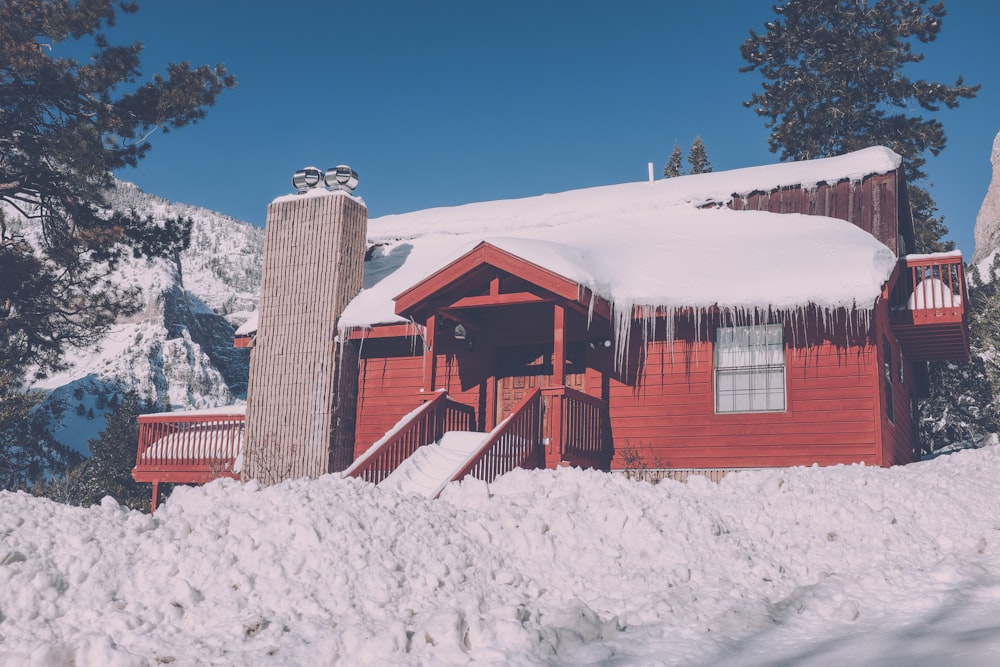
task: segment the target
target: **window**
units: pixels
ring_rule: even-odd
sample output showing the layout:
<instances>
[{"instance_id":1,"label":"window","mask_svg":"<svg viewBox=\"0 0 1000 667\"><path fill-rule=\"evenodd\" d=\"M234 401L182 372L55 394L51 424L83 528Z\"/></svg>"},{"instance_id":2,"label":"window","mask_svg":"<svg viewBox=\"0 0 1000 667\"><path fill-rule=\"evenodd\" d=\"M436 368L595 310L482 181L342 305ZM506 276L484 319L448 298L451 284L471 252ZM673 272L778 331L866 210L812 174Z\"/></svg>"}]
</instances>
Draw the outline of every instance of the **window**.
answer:
<instances>
[{"instance_id":1,"label":"window","mask_svg":"<svg viewBox=\"0 0 1000 667\"><path fill-rule=\"evenodd\" d=\"M734 412L785 411L785 355L782 323L744 327L721 327L716 330L715 359L716 411L721 413Z\"/></svg>"}]
</instances>

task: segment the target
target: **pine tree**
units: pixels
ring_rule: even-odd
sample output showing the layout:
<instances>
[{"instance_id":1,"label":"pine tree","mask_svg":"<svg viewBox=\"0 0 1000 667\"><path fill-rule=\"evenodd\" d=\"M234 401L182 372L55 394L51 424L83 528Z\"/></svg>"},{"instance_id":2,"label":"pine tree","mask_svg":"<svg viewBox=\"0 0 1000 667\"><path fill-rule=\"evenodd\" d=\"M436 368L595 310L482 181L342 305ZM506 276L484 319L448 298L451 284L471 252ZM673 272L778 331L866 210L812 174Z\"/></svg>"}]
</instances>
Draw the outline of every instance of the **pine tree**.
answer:
<instances>
[{"instance_id":1,"label":"pine tree","mask_svg":"<svg viewBox=\"0 0 1000 667\"><path fill-rule=\"evenodd\" d=\"M679 144L675 142L670 156L664 167L663 175L667 178L671 178L683 175L682 168L682 152Z\"/></svg>"},{"instance_id":2,"label":"pine tree","mask_svg":"<svg viewBox=\"0 0 1000 667\"><path fill-rule=\"evenodd\" d=\"M768 144L784 161L825 157L876 145L885 145L903 156L910 183L911 201L927 199L915 207L914 221L918 238L917 252L931 252L944 248L941 239L946 230L942 221L934 216L935 208L929 195L919 183L925 179L925 154L938 155L947 142L942 122L910 112L915 108L934 113L944 106L955 109L963 98L973 98L981 86L965 84L960 75L953 86L907 76L924 57L913 46L933 41L940 31L945 11L943 1L929 6L925 0L788 0L772 8L777 15L760 35L752 31L740 49L747 64L741 72L757 71L764 77L763 91L754 94L746 104L766 120L772 131Z\"/></svg>"},{"instance_id":3,"label":"pine tree","mask_svg":"<svg viewBox=\"0 0 1000 667\"><path fill-rule=\"evenodd\" d=\"M712 171L712 167L708 159L706 151L702 140L700 136L696 136L693 141L688 154L687 160L691 168L689 174L697 174L708 173Z\"/></svg>"},{"instance_id":4,"label":"pine tree","mask_svg":"<svg viewBox=\"0 0 1000 667\"><path fill-rule=\"evenodd\" d=\"M987 276L982 278L975 266L970 266L967 311L969 315L969 328L971 360L964 363L932 362L929 369L931 381L929 398L922 402L919 424L921 441L926 451L932 451L953 443L973 443L987 434L1000 431L1000 314L1000 253L994 259Z\"/></svg>"},{"instance_id":5,"label":"pine tree","mask_svg":"<svg viewBox=\"0 0 1000 667\"><path fill-rule=\"evenodd\" d=\"M44 413L35 409L45 396L40 393L30 393L21 391L18 381L9 374L0 370L0 460L0 489L28 489L46 479L55 476L62 476L68 468L81 460L79 455L55 441L44 425Z\"/></svg>"},{"instance_id":6,"label":"pine tree","mask_svg":"<svg viewBox=\"0 0 1000 667\"><path fill-rule=\"evenodd\" d=\"M100 503L105 496L111 496L120 504L131 508L148 510L150 501L148 485L137 483L131 478L131 471L134 465L138 440L138 415L149 411L151 406L145 404L133 393L126 393L117 410L108 414L105 429L95 438L88 441L91 458L74 467L62 478L40 487L39 494L59 501L77 505L88 506Z\"/></svg>"},{"instance_id":7,"label":"pine tree","mask_svg":"<svg viewBox=\"0 0 1000 667\"><path fill-rule=\"evenodd\" d=\"M131 213L106 214L107 194L113 184L112 171L137 164L150 149L150 137L159 129L165 133L201 119L220 93L236 83L222 66L192 68L188 63L168 64L166 75L155 75L143 84L140 68L141 43L113 46L101 32L114 23L117 12L134 13L136 5L112 0L5 0L0 7L0 201L18 210L35 232L26 235L0 215L0 357L4 371L16 376L32 363L43 371L57 366L66 345L83 345L97 340L118 314L136 309L136 290L118 288L105 279L130 245L140 252L168 252L184 234L184 222L172 221L162 228ZM54 57L62 43L72 40L94 49L90 60L82 64L71 58Z\"/></svg>"}]
</instances>

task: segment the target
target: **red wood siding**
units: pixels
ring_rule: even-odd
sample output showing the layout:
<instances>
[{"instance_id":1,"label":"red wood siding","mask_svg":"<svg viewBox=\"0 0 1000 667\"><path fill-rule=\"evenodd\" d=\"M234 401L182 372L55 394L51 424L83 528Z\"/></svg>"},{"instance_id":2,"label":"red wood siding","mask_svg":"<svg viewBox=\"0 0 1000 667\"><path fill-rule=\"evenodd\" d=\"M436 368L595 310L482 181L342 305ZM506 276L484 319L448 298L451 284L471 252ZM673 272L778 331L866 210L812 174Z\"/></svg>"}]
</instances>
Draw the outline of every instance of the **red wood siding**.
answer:
<instances>
[{"instance_id":1,"label":"red wood siding","mask_svg":"<svg viewBox=\"0 0 1000 667\"><path fill-rule=\"evenodd\" d=\"M413 349L413 338L366 340L361 349L361 358L359 364L359 381L354 451L354 459L396 424L399 419L420 404L420 392L423 382L422 358L419 353L422 345L417 337L417 349Z\"/></svg>"},{"instance_id":2,"label":"red wood siding","mask_svg":"<svg viewBox=\"0 0 1000 667\"><path fill-rule=\"evenodd\" d=\"M877 465L877 418L875 409L878 398L872 379L875 370L871 346L843 347L828 341L808 349L786 350L786 412L723 414L715 413L712 347L711 342L678 341L649 343L647 357L636 387L612 378L606 379L615 451L612 469L626 468L626 456L640 457L642 465L652 468L732 468L846 463L863 461ZM601 375L595 371L589 387L601 381Z\"/></svg>"},{"instance_id":3,"label":"red wood siding","mask_svg":"<svg viewBox=\"0 0 1000 667\"><path fill-rule=\"evenodd\" d=\"M899 381L900 348L888 326L888 312L881 304L873 319L873 336L855 335L850 342L812 333L793 336L786 326L786 410L781 412L721 414L715 412L712 327L705 325L697 335L689 323L678 322L677 334L684 339L648 343L642 363L636 354L629 357L634 370L622 373L612 371L611 352L603 347L587 350L585 393L608 401L615 454L611 468L622 469L630 466L625 459L639 457L639 465L650 468L697 469L763 467L864 462L873 465L892 465L911 461L914 453L909 394L916 375L906 361L903 382ZM425 380L420 339L366 340L361 354L355 456L361 453L419 403ZM494 422L496 348L487 328L478 332L473 346L439 334L435 369L436 389L446 389L452 398L475 409L478 429L487 430ZM895 422L887 422L881 347L883 333L892 346ZM547 328L547 317L527 318L520 336L532 339Z\"/></svg>"},{"instance_id":4,"label":"red wood siding","mask_svg":"<svg viewBox=\"0 0 1000 667\"><path fill-rule=\"evenodd\" d=\"M354 452L355 458L393 427L401 417L416 407L422 400L421 390L425 382L421 339L398 338L365 341L362 347L359 371L357 422ZM452 399L475 408L478 429L485 430L485 411L488 383L492 367L492 352L485 344L469 350L460 343L441 336L436 357L436 389L446 389Z\"/></svg>"}]
</instances>

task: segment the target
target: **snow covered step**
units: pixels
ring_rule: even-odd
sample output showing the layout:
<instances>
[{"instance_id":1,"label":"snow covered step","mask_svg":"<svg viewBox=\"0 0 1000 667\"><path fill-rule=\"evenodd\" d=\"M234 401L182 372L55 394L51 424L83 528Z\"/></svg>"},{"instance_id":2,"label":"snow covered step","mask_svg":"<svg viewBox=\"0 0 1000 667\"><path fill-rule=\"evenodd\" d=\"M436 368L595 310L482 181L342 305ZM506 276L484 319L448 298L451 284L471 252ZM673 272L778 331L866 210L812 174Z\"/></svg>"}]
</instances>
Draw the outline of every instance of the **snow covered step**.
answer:
<instances>
[{"instance_id":1,"label":"snow covered step","mask_svg":"<svg viewBox=\"0 0 1000 667\"><path fill-rule=\"evenodd\" d=\"M464 431L453 431L444 434L438 442L421 447L385 479L378 486L402 492L412 493L430 497L437 493L438 489L462 468L488 437L487 433Z\"/></svg>"}]
</instances>

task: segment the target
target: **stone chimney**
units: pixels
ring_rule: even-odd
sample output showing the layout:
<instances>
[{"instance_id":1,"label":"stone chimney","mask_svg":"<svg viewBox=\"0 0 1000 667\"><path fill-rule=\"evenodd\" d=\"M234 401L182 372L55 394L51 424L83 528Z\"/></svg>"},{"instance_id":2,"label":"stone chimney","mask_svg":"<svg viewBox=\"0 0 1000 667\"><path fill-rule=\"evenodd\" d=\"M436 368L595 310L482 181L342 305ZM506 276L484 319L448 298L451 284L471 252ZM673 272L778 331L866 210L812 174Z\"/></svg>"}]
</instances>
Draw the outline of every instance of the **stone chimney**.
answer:
<instances>
[{"instance_id":1,"label":"stone chimney","mask_svg":"<svg viewBox=\"0 0 1000 667\"><path fill-rule=\"evenodd\" d=\"M292 181L299 193L276 198L268 207L267 215L258 326L251 361L248 393L244 477L267 483L302 477L315 477L345 468L352 460L357 383L357 360L349 357L350 346L340 349L336 326L343 309L362 287L367 225L367 207L352 191L358 175L342 165L323 173L313 167L298 171Z\"/></svg>"}]
</instances>

